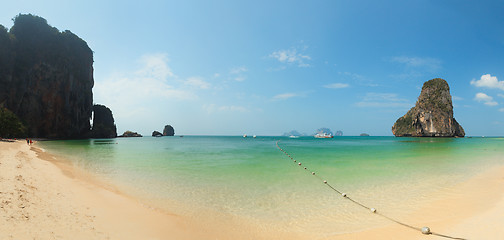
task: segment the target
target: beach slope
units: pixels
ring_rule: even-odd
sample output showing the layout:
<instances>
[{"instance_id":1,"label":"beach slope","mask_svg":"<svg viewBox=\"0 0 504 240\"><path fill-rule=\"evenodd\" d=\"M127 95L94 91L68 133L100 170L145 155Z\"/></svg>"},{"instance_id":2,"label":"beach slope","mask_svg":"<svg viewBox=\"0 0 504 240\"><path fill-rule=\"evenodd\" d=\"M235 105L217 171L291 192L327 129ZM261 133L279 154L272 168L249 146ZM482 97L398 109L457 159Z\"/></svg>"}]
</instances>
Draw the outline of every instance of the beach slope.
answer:
<instances>
[{"instance_id":1,"label":"beach slope","mask_svg":"<svg viewBox=\"0 0 504 240\"><path fill-rule=\"evenodd\" d=\"M204 234L191 231L185 224L181 217L159 212L149 208L132 199L74 176L73 172L57 166L47 158L54 158L34 147L27 146L23 141L15 142L0 142L0 239L153 239L202 239Z\"/></svg>"}]
</instances>

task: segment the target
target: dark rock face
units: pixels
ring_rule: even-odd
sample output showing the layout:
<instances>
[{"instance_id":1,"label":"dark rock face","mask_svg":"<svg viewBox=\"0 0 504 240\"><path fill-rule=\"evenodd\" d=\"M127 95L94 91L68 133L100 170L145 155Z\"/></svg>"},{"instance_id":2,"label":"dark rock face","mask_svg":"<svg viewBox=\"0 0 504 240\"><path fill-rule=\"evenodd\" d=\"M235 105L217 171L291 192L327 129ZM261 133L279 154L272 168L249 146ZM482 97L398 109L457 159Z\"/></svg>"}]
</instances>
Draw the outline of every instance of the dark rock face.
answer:
<instances>
[{"instance_id":1,"label":"dark rock face","mask_svg":"<svg viewBox=\"0 0 504 240\"><path fill-rule=\"evenodd\" d=\"M115 126L113 115L110 109L105 106L97 104L93 106L93 125L91 135L94 138L113 138L117 137L116 124Z\"/></svg>"},{"instance_id":2,"label":"dark rock face","mask_svg":"<svg viewBox=\"0 0 504 240\"><path fill-rule=\"evenodd\" d=\"M159 137L163 136L163 134L157 131L153 131L152 136L155 137Z\"/></svg>"},{"instance_id":3,"label":"dark rock face","mask_svg":"<svg viewBox=\"0 0 504 240\"><path fill-rule=\"evenodd\" d=\"M93 101L92 88L94 84L93 75L93 52L84 41L70 31L61 32L57 29L48 25L45 19L31 15L18 15L14 20L14 24L9 32L0 24L0 106L4 106L18 116L27 127L27 135L31 137L62 138L79 138L88 137L90 132L90 120L92 113Z\"/></svg>"},{"instance_id":4,"label":"dark rock face","mask_svg":"<svg viewBox=\"0 0 504 240\"><path fill-rule=\"evenodd\" d=\"M174 136L175 132L174 133L174 128L170 125L166 125L164 128L163 132L163 136Z\"/></svg>"},{"instance_id":5,"label":"dark rock face","mask_svg":"<svg viewBox=\"0 0 504 240\"><path fill-rule=\"evenodd\" d=\"M403 137L464 137L465 133L462 127L453 117L453 110L452 99L449 90L449 85L445 80L438 78L425 82L420 95L415 106L408 111L404 116L398 119L392 128L392 133L396 136Z\"/></svg>"},{"instance_id":6,"label":"dark rock face","mask_svg":"<svg viewBox=\"0 0 504 240\"><path fill-rule=\"evenodd\" d=\"M118 137L143 137L142 135L136 132L128 131L124 132L121 136Z\"/></svg>"}]
</instances>

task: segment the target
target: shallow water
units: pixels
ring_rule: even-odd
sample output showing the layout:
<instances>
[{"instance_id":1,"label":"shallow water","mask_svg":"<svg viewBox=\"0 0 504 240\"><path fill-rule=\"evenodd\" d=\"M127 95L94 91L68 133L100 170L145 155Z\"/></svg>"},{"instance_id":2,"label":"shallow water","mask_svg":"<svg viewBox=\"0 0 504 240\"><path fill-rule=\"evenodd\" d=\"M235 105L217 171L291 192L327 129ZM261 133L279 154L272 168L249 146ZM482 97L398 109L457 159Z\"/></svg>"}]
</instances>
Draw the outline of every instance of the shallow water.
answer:
<instances>
[{"instance_id":1,"label":"shallow water","mask_svg":"<svg viewBox=\"0 0 504 240\"><path fill-rule=\"evenodd\" d=\"M89 171L98 177L117 186L120 190L139 199L146 204L178 214L199 218L204 213L212 212L225 217L234 216L256 224L261 227L291 231L315 233L319 236L326 236L337 233L357 231L386 224L383 220L370 217L367 211L340 197L323 183L322 179L327 180L333 186L363 203L395 217L404 216L426 201L433 192L440 192L492 166L504 164L504 138L466 138L462 139L440 138L350 137L337 137L330 139L271 137L244 138L240 137L186 136L185 137L155 137L41 142L41 146L54 153L64 156L71 164ZM276 147L277 140L279 145L295 159L296 164ZM316 172L316 178L310 171Z\"/></svg>"}]
</instances>

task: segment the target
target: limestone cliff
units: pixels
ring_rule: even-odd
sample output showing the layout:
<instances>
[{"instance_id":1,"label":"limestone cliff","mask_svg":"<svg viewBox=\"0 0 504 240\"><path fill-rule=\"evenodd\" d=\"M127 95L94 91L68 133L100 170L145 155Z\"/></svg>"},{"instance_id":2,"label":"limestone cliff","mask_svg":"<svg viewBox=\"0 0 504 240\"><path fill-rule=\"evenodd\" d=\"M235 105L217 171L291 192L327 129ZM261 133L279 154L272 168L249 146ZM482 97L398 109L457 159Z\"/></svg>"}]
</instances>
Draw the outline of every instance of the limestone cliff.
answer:
<instances>
[{"instance_id":1,"label":"limestone cliff","mask_svg":"<svg viewBox=\"0 0 504 240\"><path fill-rule=\"evenodd\" d=\"M415 106L408 111L405 115L398 119L392 128L392 133L396 136L401 137L405 136L418 137L464 137L465 133L463 129L455 119L453 116L453 109L452 100L448 83L445 80L438 78L425 82L423 86Z\"/></svg>"},{"instance_id":2,"label":"limestone cliff","mask_svg":"<svg viewBox=\"0 0 504 240\"><path fill-rule=\"evenodd\" d=\"M164 128L163 132L163 136L174 136L175 132L174 133L174 128L170 125L166 125Z\"/></svg>"},{"instance_id":3,"label":"limestone cliff","mask_svg":"<svg viewBox=\"0 0 504 240\"><path fill-rule=\"evenodd\" d=\"M64 138L80 138L89 136L93 101L92 88L94 84L93 75L93 52L84 41L70 31L61 32L57 29L48 25L45 19L30 14L26 15L19 14L14 20L14 25L9 31L4 27L0 25L0 107L5 107L18 116L27 128L27 135L31 137Z\"/></svg>"},{"instance_id":4,"label":"limestone cliff","mask_svg":"<svg viewBox=\"0 0 504 240\"><path fill-rule=\"evenodd\" d=\"M93 105L93 123L91 136L94 138L113 138L117 137L116 127L112 112L108 107L101 105Z\"/></svg>"}]
</instances>

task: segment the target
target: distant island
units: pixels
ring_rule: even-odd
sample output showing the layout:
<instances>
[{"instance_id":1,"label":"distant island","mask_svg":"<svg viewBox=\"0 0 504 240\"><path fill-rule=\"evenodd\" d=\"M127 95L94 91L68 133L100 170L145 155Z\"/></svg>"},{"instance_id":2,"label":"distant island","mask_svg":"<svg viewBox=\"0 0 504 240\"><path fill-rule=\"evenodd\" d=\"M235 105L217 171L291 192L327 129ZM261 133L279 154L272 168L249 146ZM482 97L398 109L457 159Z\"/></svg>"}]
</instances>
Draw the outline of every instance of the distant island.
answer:
<instances>
[{"instance_id":1,"label":"distant island","mask_svg":"<svg viewBox=\"0 0 504 240\"><path fill-rule=\"evenodd\" d=\"M173 136L175 135L175 131L173 127L170 125L166 125L164 128L163 132L163 136Z\"/></svg>"},{"instance_id":2,"label":"distant island","mask_svg":"<svg viewBox=\"0 0 504 240\"><path fill-rule=\"evenodd\" d=\"M425 82L422 89L415 106L409 110L406 114L398 119L392 127L392 133L398 137L464 137L465 135L464 129L458 123L453 116L453 109L452 100L448 83L443 79L437 78Z\"/></svg>"},{"instance_id":3,"label":"distant island","mask_svg":"<svg viewBox=\"0 0 504 240\"><path fill-rule=\"evenodd\" d=\"M127 130L129 131L126 131L121 135L118 137L143 137L142 135L136 132L131 131Z\"/></svg>"},{"instance_id":4,"label":"distant island","mask_svg":"<svg viewBox=\"0 0 504 240\"><path fill-rule=\"evenodd\" d=\"M292 131L284 133L282 136L294 136L298 137L301 136L305 136L305 134L302 134L300 133L296 130L292 130Z\"/></svg>"},{"instance_id":5,"label":"distant island","mask_svg":"<svg viewBox=\"0 0 504 240\"><path fill-rule=\"evenodd\" d=\"M362 133L358 136L370 136L370 135L366 133Z\"/></svg>"}]
</instances>

